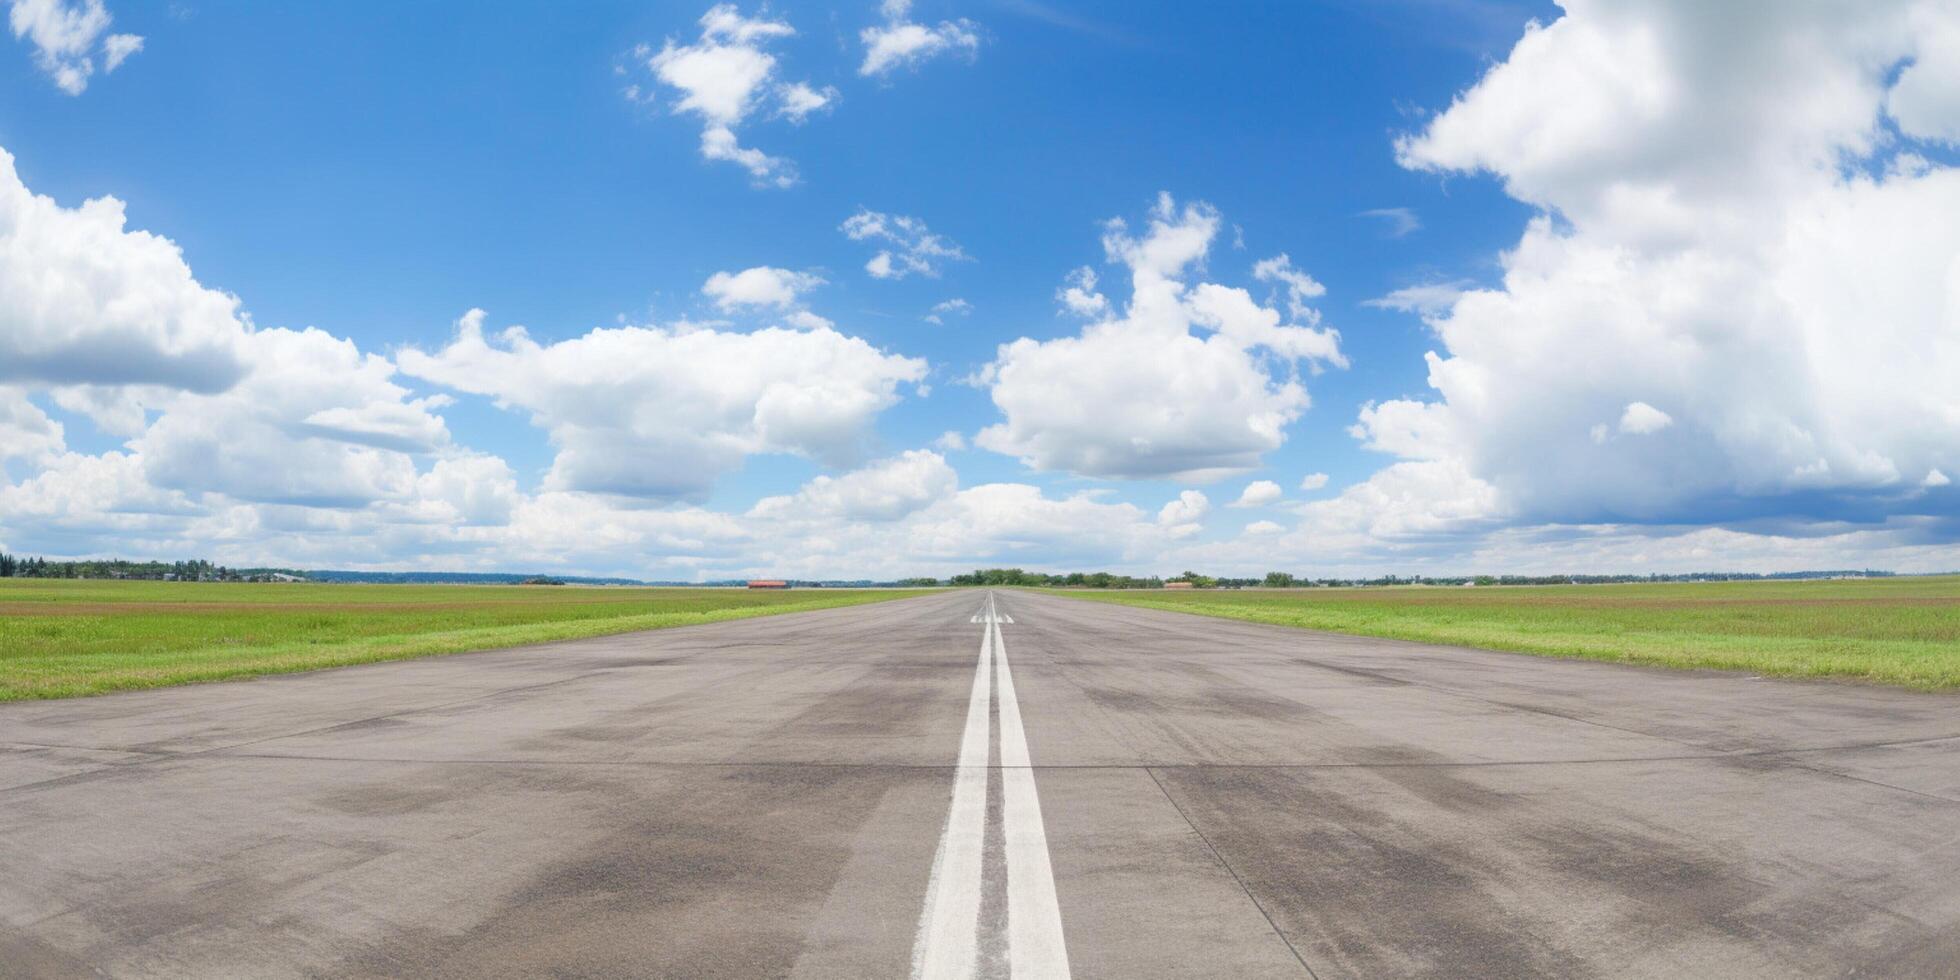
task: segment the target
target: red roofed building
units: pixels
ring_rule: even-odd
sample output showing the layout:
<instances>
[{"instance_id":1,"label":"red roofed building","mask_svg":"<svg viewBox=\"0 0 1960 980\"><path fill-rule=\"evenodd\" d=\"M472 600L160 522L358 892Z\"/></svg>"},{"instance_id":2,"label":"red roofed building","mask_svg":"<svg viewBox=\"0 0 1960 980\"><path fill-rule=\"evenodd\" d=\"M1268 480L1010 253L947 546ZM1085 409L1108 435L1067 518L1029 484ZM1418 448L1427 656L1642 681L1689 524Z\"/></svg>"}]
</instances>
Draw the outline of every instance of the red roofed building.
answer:
<instances>
[{"instance_id":1,"label":"red roofed building","mask_svg":"<svg viewBox=\"0 0 1960 980\"><path fill-rule=\"evenodd\" d=\"M788 589L789 585L786 581L780 580L770 580L759 579L747 581L747 588L752 589Z\"/></svg>"}]
</instances>

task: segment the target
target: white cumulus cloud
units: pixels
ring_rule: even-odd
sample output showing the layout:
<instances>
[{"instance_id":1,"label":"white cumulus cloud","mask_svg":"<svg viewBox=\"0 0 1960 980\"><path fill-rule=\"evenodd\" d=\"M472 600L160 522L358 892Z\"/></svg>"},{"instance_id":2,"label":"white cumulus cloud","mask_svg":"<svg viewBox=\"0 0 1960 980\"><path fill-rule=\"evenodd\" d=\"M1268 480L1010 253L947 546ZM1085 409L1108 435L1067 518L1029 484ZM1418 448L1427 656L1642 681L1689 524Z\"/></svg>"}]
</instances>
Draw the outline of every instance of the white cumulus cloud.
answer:
<instances>
[{"instance_id":1,"label":"white cumulus cloud","mask_svg":"<svg viewBox=\"0 0 1960 980\"><path fill-rule=\"evenodd\" d=\"M889 214L861 209L841 223L840 229L850 240L876 242L882 246L866 264L866 271L877 279L902 279L914 273L937 278L943 262L968 260L967 256L958 244L931 232L924 222L914 217Z\"/></svg>"},{"instance_id":2,"label":"white cumulus cloud","mask_svg":"<svg viewBox=\"0 0 1960 980\"><path fill-rule=\"evenodd\" d=\"M1492 173L1513 196L1542 210L1502 259L1502 283L1424 306L1441 348L1427 356L1432 397L1368 405L1357 428L1370 446L1410 460L1449 462L1461 476L1434 489L1468 493L1523 523L1705 522L1708 500L1727 500L1733 519L1832 520L1851 499L1873 514L1918 512L1938 502L1903 490L1913 475L1960 465L1960 223L1925 217L1960 213L1960 173L1914 139L1942 139L1951 116L1944 96L1914 80L1949 77L1960 6L1903 0L1844 5L1572 2L1555 23L1531 27L1506 58L1395 149L1403 165L1424 171Z\"/></svg>"},{"instance_id":3,"label":"white cumulus cloud","mask_svg":"<svg viewBox=\"0 0 1960 980\"><path fill-rule=\"evenodd\" d=\"M703 284L702 293L709 296L723 312L745 308L770 307L778 309L788 309L796 305L803 294L824 284L824 279L814 274L767 266L757 266L734 273L716 272Z\"/></svg>"},{"instance_id":4,"label":"white cumulus cloud","mask_svg":"<svg viewBox=\"0 0 1960 980\"><path fill-rule=\"evenodd\" d=\"M657 498L698 496L751 453L792 453L833 465L849 465L862 455L875 415L899 401L899 386L924 380L925 361L887 353L824 326L806 330L765 329L749 333L642 326L597 329L574 339L541 345L517 327L486 338L481 310L462 317L452 343L433 354L406 348L396 358L404 372L465 392L488 396L504 407L526 410L558 449L546 488Z\"/></svg>"},{"instance_id":5,"label":"white cumulus cloud","mask_svg":"<svg viewBox=\"0 0 1960 980\"><path fill-rule=\"evenodd\" d=\"M835 323L831 320L807 310L794 310L784 315L783 322L787 325L801 329L813 330L824 329L835 329Z\"/></svg>"},{"instance_id":6,"label":"white cumulus cloud","mask_svg":"<svg viewBox=\"0 0 1960 980\"><path fill-rule=\"evenodd\" d=\"M0 463L9 458L32 458L57 454L65 448L64 431L60 423L53 420L20 389L0 386Z\"/></svg>"},{"instance_id":7,"label":"white cumulus cloud","mask_svg":"<svg viewBox=\"0 0 1960 980\"><path fill-rule=\"evenodd\" d=\"M945 316L966 316L971 314L973 308L971 303L962 298L953 298L934 305L922 320L938 325L943 325Z\"/></svg>"},{"instance_id":8,"label":"white cumulus cloud","mask_svg":"<svg viewBox=\"0 0 1960 980\"><path fill-rule=\"evenodd\" d=\"M1107 297L1098 291L1098 276L1092 267L1083 266L1068 274L1061 289L1057 291L1056 298L1068 312L1086 319L1100 319L1110 311L1110 305Z\"/></svg>"},{"instance_id":9,"label":"white cumulus cloud","mask_svg":"<svg viewBox=\"0 0 1960 980\"><path fill-rule=\"evenodd\" d=\"M792 162L740 144L736 131L758 110L772 103L777 113L798 123L836 101L835 89L817 89L804 82L777 83L777 60L763 46L796 33L786 21L744 17L733 4L716 5L700 18L701 36L694 44L679 44L670 38L657 53L644 46L635 51L657 80L677 93L672 111L696 115L702 122L701 152L706 159L734 162L748 171L757 186L788 187L798 181ZM643 102L636 88L628 90L630 99Z\"/></svg>"},{"instance_id":10,"label":"white cumulus cloud","mask_svg":"<svg viewBox=\"0 0 1960 980\"><path fill-rule=\"evenodd\" d=\"M416 399L393 379L395 368L386 358L360 352L353 343L318 330L270 329L251 334L247 356L252 369L236 386L217 394L176 393L161 404L161 416L130 444L140 457L146 478L157 487L194 494L216 493L244 501L350 507L409 493L418 472L413 455L434 453L448 444L447 426L433 411L445 402Z\"/></svg>"},{"instance_id":11,"label":"white cumulus cloud","mask_svg":"<svg viewBox=\"0 0 1960 980\"><path fill-rule=\"evenodd\" d=\"M1023 338L1002 346L980 376L1005 420L978 433L979 446L1017 457L1031 467L1095 477L1213 479L1257 466L1263 453L1280 447L1286 426L1308 407L1309 398L1296 369L1346 365L1335 332L1318 326L1318 314L1303 303L1319 286L1280 257L1263 264L1265 278L1288 287L1288 314L1261 304L1242 288L1193 279L1220 227L1219 214L1204 203L1178 207L1167 194L1161 196L1142 235L1133 235L1121 220L1109 223L1102 242L1109 260L1127 267L1133 288L1130 303L1121 314L1088 324L1079 335L1045 342Z\"/></svg>"},{"instance_id":12,"label":"white cumulus cloud","mask_svg":"<svg viewBox=\"0 0 1960 980\"><path fill-rule=\"evenodd\" d=\"M1960 145L1960 26L1949 9L1933 2L1915 5L1907 15L1916 46L1911 63L1904 66L1886 98L1886 109L1904 132L1918 138Z\"/></svg>"},{"instance_id":13,"label":"white cumulus cloud","mask_svg":"<svg viewBox=\"0 0 1960 980\"><path fill-rule=\"evenodd\" d=\"M1189 524L1200 519L1210 511L1210 503L1205 494L1196 490L1181 491L1178 497L1165 504L1159 511L1158 520L1160 524L1171 525Z\"/></svg>"},{"instance_id":14,"label":"white cumulus cloud","mask_svg":"<svg viewBox=\"0 0 1960 980\"><path fill-rule=\"evenodd\" d=\"M822 521L889 521L899 519L951 495L958 485L958 476L938 453L914 449L901 455L837 477L819 475L793 495L766 497L751 509L750 516L780 520Z\"/></svg>"},{"instance_id":15,"label":"white cumulus cloud","mask_svg":"<svg viewBox=\"0 0 1960 980\"><path fill-rule=\"evenodd\" d=\"M30 191L18 176L13 157L0 148L0 382L147 384L210 392L224 389L242 377L248 328L234 296L199 285L174 242L144 231L125 230L124 203L106 195L69 209Z\"/></svg>"},{"instance_id":16,"label":"white cumulus cloud","mask_svg":"<svg viewBox=\"0 0 1960 980\"><path fill-rule=\"evenodd\" d=\"M1643 435L1655 433L1672 425L1673 420L1668 414L1645 403L1636 401L1627 405L1618 422L1619 432L1627 434Z\"/></svg>"},{"instance_id":17,"label":"white cumulus cloud","mask_svg":"<svg viewBox=\"0 0 1960 980\"><path fill-rule=\"evenodd\" d=\"M1283 498L1284 492L1278 483L1270 480L1258 480L1250 483L1243 490L1239 498L1230 505L1235 508L1246 508L1267 506Z\"/></svg>"},{"instance_id":18,"label":"white cumulus cloud","mask_svg":"<svg viewBox=\"0 0 1960 980\"><path fill-rule=\"evenodd\" d=\"M820 90L804 82L795 82L777 86L776 93L779 105L777 114L796 123L802 123L810 116L833 108L838 97L837 89L828 86Z\"/></svg>"},{"instance_id":19,"label":"white cumulus cloud","mask_svg":"<svg viewBox=\"0 0 1960 980\"><path fill-rule=\"evenodd\" d=\"M1276 256L1256 263L1253 269L1254 278L1259 281L1282 284L1287 292L1288 311L1296 318L1309 322L1318 322L1318 313L1306 304L1307 300L1322 297L1325 293L1325 286L1306 273L1294 267L1288 254L1282 253Z\"/></svg>"},{"instance_id":20,"label":"white cumulus cloud","mask_svg":"<svg viewBox=\"0 0 1960 980\"><path fill-rule=\"evenodd\" d=\"M24 39L33 47L35 64L65 93L76 96L85 91L99 56L104 73L113 72L126 58L142 49L144 38L131 34L105 34L113 19L100 0L10 0L9 26L16 39Z\"/></svg>"},{"instance_id":21,"label":"white cumulus cloud","mask_svg":"<svg viewBox=\"0 0 1960 980\"><path fill-rule=\"evenodd\" d=\"M862 30L859 37L867 50L858 74L866 77L884 75L898 67L916 65L942 53L963 52L970 56L977 51L980 41L977 24L965 19L943 21L934 27L909 20L911 0L884 0L880 8L884 23Z\"/></svg>"},{"instance_id":22,"label":"white cumulus cloud","mask_svg":"<svg viewBox=\"0 0 1960 980\"><path fill-rule=\"evenodd\" d=\"M1093 491L1057 498L1027 484L997 483L961 488L952 469L935 452L911 451L839 476L814 478L793 494L763 500L745 520L746 540L726 545L720 564L747 572L814 576L859 575L880 578L922 573L945 575L951 570L986 565L1011 564L1055 570L1138 565L1196 529L1196 525L1168 526L1154 521L1132 504L1105 500Z\"/></svg>"}]
</instances>

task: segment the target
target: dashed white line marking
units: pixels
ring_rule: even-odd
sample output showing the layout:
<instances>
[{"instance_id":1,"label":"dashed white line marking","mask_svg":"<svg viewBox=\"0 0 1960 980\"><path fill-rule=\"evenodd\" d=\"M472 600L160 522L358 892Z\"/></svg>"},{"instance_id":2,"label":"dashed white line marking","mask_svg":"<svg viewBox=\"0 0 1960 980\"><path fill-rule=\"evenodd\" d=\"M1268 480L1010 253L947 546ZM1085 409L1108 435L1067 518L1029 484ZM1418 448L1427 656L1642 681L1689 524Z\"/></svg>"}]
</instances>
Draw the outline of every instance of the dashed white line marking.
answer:
<instances>
[{"instance_id":1,"label":"dashed white line marking","mask_svg":"<svg viewBox=\"0 0 1960 980\"><path fill-rule=\"evenodd\" d=\"M966 980L975 976L979 964L981 895L985 877L984 853L988 764L991 745L995 671L999 673L1000 763L1002 767L1002 834L1006 871L1008 971L1012 977L1066 980L1070 975L1054 881L1027 742L999 625L1013 620L998 613L992 593L973 621L986 623L956 771L952 800L933 866L913 954L913 976L922 980Z\"/></svg>"}]
</instances>

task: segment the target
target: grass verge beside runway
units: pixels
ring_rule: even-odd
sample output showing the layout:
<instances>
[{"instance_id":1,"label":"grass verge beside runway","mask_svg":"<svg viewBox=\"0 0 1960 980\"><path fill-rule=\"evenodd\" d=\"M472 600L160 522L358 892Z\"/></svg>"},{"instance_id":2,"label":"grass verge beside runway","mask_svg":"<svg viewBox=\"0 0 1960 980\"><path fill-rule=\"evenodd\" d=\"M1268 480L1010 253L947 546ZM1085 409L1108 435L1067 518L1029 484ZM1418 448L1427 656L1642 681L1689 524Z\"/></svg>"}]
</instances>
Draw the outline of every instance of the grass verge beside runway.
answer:
<instances>
[{"instance_id":1,"label":"grass verge beside runway","mask_svg":"<svg viewBox=\"0 0 1960 980\"><path fill-rule=\"evenodd\" d=\"M859 604L918 594L893 590L794 590L501 586L193 583L0 579L0 701L72 696L410 658Z\"/></svg>"},{"instance_id":2,"label":"grass verge beside runway","mask_svg":"<svg viewBox=\"0 0 1960 980\"><path fill-rule=\"evenodd\" d=\"M1627 663L1750 671L1766 675L1845 678L1924 689L1960 688L1960 576L1855 580L1531 587L1416 587L1218 591L1118 591L1046 590L1076 598L1352 634Z\"/></svg>"}]
</instances>

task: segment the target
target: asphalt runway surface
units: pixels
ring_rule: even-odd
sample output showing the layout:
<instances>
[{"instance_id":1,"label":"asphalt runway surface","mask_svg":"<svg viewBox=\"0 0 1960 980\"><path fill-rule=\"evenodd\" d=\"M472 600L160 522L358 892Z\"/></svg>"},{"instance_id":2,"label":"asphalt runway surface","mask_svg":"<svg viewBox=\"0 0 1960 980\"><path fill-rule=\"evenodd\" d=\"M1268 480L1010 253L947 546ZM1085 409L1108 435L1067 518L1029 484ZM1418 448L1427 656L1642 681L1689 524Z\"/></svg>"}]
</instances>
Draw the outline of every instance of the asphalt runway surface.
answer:
<instances>
[{"instance_id":1,"label":"asphalt runway surface","mask_svg":"<svg viewBox=\"0 0 1960 980\"><path fill-rule=\"evenodd\" d=\"M1952 976L1960 973L1960 698L1867 687L1625 667L1305 632L1008 591L966 590L848 608L298 675L0 707L0 976L37 976L1220 977Z\"/></svg>"}]
</instances>

